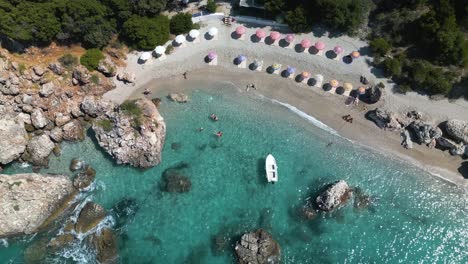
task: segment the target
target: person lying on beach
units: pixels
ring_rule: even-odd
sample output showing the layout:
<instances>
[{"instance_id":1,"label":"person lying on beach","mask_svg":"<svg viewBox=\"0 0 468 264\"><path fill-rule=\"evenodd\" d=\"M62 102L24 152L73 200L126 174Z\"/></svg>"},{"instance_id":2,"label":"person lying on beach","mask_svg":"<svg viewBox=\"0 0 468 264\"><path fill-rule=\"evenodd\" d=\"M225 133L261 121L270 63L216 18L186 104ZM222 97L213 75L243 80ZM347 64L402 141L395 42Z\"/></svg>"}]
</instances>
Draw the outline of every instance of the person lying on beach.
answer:
<instances>
[{"instance_id":1,"label":"person lying on beach","mask_svg":"<svg viewBox=\"0 0 468 264\"><path fill-rule=\"evenodd\" d=\"M345 120L347 122L352 123L353 122L353 118L348 114L349 115L346 115L342 117L344 121Z\"/></svg>"},{"instance_id":2,"label":"person lying on beach","mask_svg":"<svg viewBox=\"0 0 468 264\"><path fill-rule=\"evenodd\" d=\"M183 75L184 79L187 79L187 72L184 72Z\"/></svg>"},{"instance_id":3,"label":"person lying on beach","mask_svg":"<svg viewBox=\"0 0 468 264\"><path fill-rule=\"evenodd\" d=\"M151 91L147 88L146 87L143 93L144 95L148 95L151 94Z\"/></svg>"}]
</instances>

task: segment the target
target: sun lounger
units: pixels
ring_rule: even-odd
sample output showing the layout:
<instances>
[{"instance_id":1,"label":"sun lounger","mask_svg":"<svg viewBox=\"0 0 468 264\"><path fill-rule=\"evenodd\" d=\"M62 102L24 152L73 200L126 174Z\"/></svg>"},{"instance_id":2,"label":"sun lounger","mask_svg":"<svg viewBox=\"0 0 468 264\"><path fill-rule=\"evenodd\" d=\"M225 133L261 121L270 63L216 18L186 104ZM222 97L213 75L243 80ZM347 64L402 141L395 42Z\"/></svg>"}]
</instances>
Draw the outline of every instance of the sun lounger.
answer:
<instances>
[{"instance_id":1,"label":"sun lounger","mask_svg":"<svg viewBox=\"0 0 468 264\"><path fill-rule=\"evenodd\" d=\"M211 61L208 63L208 65L213 66L217 66L218 64L218 57L215 58Z\"/></svg>"}]
</instances>

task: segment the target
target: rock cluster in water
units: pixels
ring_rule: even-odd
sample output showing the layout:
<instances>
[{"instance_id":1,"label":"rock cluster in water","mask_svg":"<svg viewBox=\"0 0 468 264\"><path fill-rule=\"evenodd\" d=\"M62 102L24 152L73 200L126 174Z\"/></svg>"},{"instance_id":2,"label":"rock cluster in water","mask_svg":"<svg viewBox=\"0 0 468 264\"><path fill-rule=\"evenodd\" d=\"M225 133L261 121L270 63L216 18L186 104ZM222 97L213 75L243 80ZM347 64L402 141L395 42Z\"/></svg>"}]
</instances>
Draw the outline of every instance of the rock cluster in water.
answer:
<instances>
[{"instance_id":1,"label":"rock cluster in water","mask_svg":"<svg viewBox=\"0 0 468 264\"><path fill-rule=\"evenodd\" d=\"M235 250L238 257L238 264L271 264L280 263L280 252L281 250L279 244L273 239L269 233L262 229L260 229L254 232L244 234L235 246Z\"/></svg>"},{"instance_id":2,"label":"rock cluster in water","mask_svg":"<svg viewBox=\"0 0 468 264\"><path fill-rule=\"evenodd\" d=\"M71 198L76 193L71 181L68 177L61 175L43 175L31 173L32 174L0 175L0 237L34 233L61 207L63 203Z\"/></svg>"},{"instance_id":3,"label":"rock cluster in water","mask_svg":"<svg viewBox=\"0 0 468 264\"><path fill-rule=\"evenodd\" d=\"M97 116L97 117L92 127L95 132L97 141L101 147L115 159L118 164L128 164L135 167L148 168L159 164L161 160L161 154L165 139L166 125L153 102L147 99L139 99L135 101L129 101L117 107L108 102L102 101L95 98L87 98L82 105L83 110L88 114Z\"/></svg>"},{"instance_id":4,"label":"rock cluster in water","mask_svg":"<svg viewBox=\"0 0 468 264\"><path fill-rule=\"evenodd\" d=\"M316 203L318 208L323 211L330 211L338 207L343 204L348 200L352 193L352 191L348 184L345 181L341 180L332 184L322 193L316 198Z\"/></svg>"}]
</instances>

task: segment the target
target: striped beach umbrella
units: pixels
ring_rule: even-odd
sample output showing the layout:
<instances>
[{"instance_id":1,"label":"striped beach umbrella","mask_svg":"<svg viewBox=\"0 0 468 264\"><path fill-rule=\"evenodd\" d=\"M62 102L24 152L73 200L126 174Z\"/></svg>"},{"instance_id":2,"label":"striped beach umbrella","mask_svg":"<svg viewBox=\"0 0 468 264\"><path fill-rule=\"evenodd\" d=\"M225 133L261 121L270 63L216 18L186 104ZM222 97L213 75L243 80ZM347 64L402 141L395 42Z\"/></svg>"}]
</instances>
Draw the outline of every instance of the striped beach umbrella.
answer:
<instances>
[{"instance_id":1,"label":"striped beach umbrella","mask_svg":"<svg viewBox=\"0 0 468 264\"><path fill-rule=\"evenodd\" d=\"M336 88L337 87L339 86L339 82L338 81L334 79L335 80L331 80L330 83L331 86Z\"/></svg>"},{"instance_id":2,"label":"striped beach umbrella","mask_svg":"<svg viewBox=\"0 0 468 264\"><path fill-rule=\"evenodd\" d=\"M285 40L286 42L291 43L295 40L295 36L292 34L288 34L287 36L286 34Z\"/></svg>"}]
</instances>

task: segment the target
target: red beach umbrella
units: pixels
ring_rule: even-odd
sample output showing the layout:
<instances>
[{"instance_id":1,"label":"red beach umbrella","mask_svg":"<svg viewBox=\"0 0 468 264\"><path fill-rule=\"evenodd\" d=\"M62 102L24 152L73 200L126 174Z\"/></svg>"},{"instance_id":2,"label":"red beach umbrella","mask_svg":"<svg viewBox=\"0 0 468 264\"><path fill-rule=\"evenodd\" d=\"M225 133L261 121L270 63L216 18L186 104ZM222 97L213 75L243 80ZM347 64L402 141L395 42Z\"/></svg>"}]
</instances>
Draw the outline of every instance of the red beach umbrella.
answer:
<instances>
[{"instance_id":1,"label":"red beach umbrella","mask_svg":"<svg viewBox=\"0 0 468 264\"><path fill-rule=\"evenodd\" d=\"M270 38L275 41L281 38L281 34L280 33L276 31L272 31L270 34Z\"/></svg>"},{"instance_id":2,"label":"red beach umbrella","mask_svg":"<svg viewBox=\"0 0 468 264\"><path fill-rule=\"evenodd\" d=\"M262 39L266 37L266 32L264 30L260 29L259 29L257 30L256 31L256 36L260 39Z\"/></svg>"},{"instance_id":3,"label":"red beach umbrella","mask_svg":"<svg viewBox=\"0 0 468 264\"><path fill-rule=\"evenodd\" d=\"M301 46L305 49L306 49L310 48L312 44L310 40L306 39L305 39L301 41Z\"/></svg>"},{"instance_id":4,"label":"red beach umbrella","mask_svg":"<svg viewBox=\"0 0 468 264\"><path fill-rule=\"evenodd\" d=\"M236 34L241 35L245 34L246 32L246 28L243 26L238 26L236 29Z\"/></svg>"},{"instance_id":5,"label":"red beach umbrella","mask_svg":"<svg viewBox=\"0 0 468 264\"><path fill-rule=\"evenodd\" d=\"M333 50L334 50L335 54L337 54L337 55L342 53L343 52L343 48L342 47L338 45L339 46L335 46Z\"/></svg>"}]
</instances>

